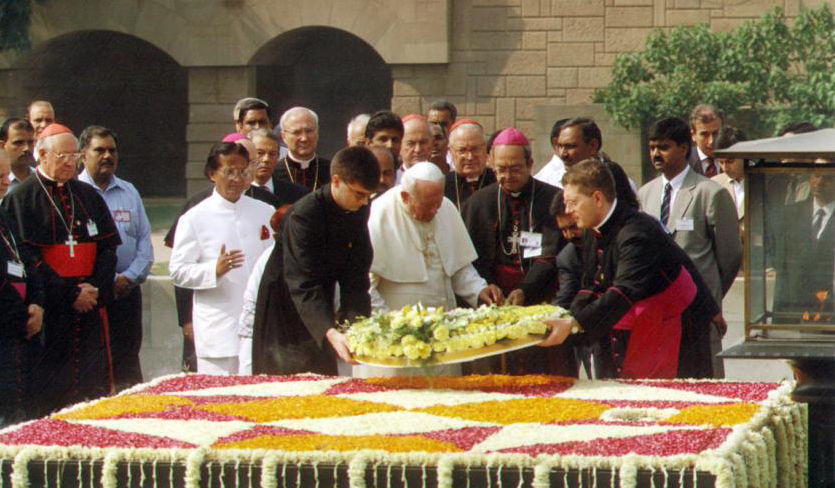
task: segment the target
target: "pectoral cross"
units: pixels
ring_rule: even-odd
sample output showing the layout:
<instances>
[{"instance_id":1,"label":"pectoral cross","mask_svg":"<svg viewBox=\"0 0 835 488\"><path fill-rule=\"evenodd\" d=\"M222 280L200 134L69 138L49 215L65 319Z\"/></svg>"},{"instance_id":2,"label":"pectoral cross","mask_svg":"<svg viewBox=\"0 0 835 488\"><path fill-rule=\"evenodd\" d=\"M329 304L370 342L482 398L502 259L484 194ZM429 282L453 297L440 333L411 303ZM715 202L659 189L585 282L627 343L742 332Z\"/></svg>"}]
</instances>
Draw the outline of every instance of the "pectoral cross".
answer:
<instances>
[{"instance_id":1,"label":"pectoral cross","mask_svg":"<svg viewBox=\"0 0 835 488\"><path fill-rule=\"evenodd\" d=\"M511 245L510 254L513 255L519 253L519 244L520 238L518 230L518 223L514 222L514 226L511 235L507 237L507 242Z\"/></svg>"},{"instance_id":2,"label":"pectoral cross","mask_svg":"<svg viewBox=\"0 0 835 488\"><path fill-rule=\"evenodd\" d=\"M66 241L65 240L65 244L69 246L69 254L71 258L75 258L74 246L79 243L75 240L75 239L73 234L70 233Z\"/></svg>"}]
</instances>

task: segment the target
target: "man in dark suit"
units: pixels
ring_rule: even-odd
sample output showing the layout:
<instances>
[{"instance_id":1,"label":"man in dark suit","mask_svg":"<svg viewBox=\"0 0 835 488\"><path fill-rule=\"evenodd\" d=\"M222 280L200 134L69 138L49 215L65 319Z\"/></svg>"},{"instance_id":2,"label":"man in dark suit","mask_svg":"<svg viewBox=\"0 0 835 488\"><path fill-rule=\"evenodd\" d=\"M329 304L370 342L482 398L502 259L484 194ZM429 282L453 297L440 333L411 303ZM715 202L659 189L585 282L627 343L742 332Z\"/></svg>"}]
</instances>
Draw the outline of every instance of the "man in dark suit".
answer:
<instances>
[{"instance_id":1,"label":"man in dark suit","mask_svg":"<svg viewBox=\"0 0 835 488\"><path fill-rule=\"evenodd\" d=\"M711 105L701 104L694 108L690 116L690 129L692 141L691 150L688 156L688 163L696 173L712 178L723 170L714 159L715 142L724 123L724 113L719 109Z\"/></svg>"},{"instance_id":2,"label":"man in dark suit","mask_svg":"<svg viewBox=\"0 0 835 488\"><path fill-rule=\"evenodd\" d=\"M278 137L272 131L265 129L254 129L247 136L253 143L255 147L255 155L251 158L257 162L252 185L256 186L271 192L278 197L279 201L277 205L272 206L277 207L283 204L292 204L308 192L307 188L276 177L275 172L279 158L280 150Z\"/></svg>"},{"instance_id":3,"label":"man in dark suit","mask_svg":"<svg viewBox=\"0 0 835 488\"><path fill-rule=\"evenodd\" d=\"M777 244L777 256L776 260L777 278L775 284L774 312L778 314L776 322L792 322L820 320L831 315L833 310L833 268L835 261L835 223L831 217L835 208L835 177L821 174L810 174L809 179L810 198L787 206L784 211L782 232ZM822 315L816 318L815 313Z\"/></svg>"},{"instance_id":4,"label":"man in dark suit","mask_svg":"<svg viewBox=\"0 0 835 488\"><path fill-rule=\"evenodd\" d=\"M581 289L571 306L573 318L552 320L552 331L542 346L561 344L592 344L610 334L609 366L617 377L636 378L708 377L712 375L708 324L721 317L720 309L689 257L658 224L657 220L620 201L616 196L614 179L604 162L588 159L569 168L563 180L566 210L576 218L578 226L588 230L584 236L582 260L584 268Z\"/></svg>"}]
</instances>

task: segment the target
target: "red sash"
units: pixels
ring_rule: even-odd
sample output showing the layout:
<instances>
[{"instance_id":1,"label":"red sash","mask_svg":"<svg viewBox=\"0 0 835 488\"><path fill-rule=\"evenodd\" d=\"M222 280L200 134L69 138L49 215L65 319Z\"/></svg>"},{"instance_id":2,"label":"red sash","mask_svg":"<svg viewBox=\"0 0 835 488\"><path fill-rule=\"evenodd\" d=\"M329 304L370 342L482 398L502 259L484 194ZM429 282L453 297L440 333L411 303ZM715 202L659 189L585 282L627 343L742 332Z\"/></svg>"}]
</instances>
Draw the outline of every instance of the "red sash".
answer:
<instances>
[{"instance_id":1,"label":"red sash","mask_svg":"<svg viewBox=\"0 0 835 488\"><path fill-rule=\"evenodd\" d=\"M25 303L26 297L26 293L27 286L26 282L10 282L11 286L15 289L20 296L23 302L24 300Z\"/></svg>"},{"instance_id":2,"label":"red sash","mask_svg":"<svg viewBox=\"0 0 835 488\"><path fill-rule=\"evenodd\" d=\"M663 291L634 304L628 313L615 325L615 329L630 330L627 348L619 378L675 378L677 374L682 331L681 314L689 307L696 295L697 288L688 271L682 266L678 278Z\"/></svg>"},{"instance_id":3,"label":"red sash","mask_svg":"<svg viewBox=\"0 0 835 488\"><path fill-rule=\"evenodd\" d=\"M70 256L70 246L67 244L56 244L43 247L43 260L60 276L64 278L75 277L87 277L93 274L97 250L97 244L94 242L86 242L73 245L74 258Z\"/></svg>"},{"instance_id":4,"label":"red sash","mask_svg":"<svg viewBox=\"0 0 835 488\"><path fill-rule=\"evenodd\" d=\"M496 283L505 295L518 288L523 280L525 275L518 265L498 264L496 268Z\"/></svg>"}]
</instances>

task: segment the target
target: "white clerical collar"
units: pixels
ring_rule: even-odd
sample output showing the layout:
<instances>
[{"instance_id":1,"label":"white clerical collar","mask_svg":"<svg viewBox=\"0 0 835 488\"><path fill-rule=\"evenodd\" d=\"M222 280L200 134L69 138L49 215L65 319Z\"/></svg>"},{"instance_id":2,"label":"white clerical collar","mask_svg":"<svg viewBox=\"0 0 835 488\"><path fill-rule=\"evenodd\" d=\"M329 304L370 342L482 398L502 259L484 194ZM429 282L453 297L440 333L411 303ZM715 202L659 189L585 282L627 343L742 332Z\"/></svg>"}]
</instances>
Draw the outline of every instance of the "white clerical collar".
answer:
<instances>
[{"instance_id":1,"label":"white clerical collar","mask_svg":"<svg viewBox=\"0 0 835 488\"><path fill-rule=\"evenodd\" d=\"M56 183L58 187L63 187L64 183L57 182L55 179L49 176L43 171L41 166L39 165L36 169L38 173L39 174L48 181Z\"/></svg>"},{"instance_id":2,"label":"white clerical collar","mask_svg":"<svg viewBox=\"0 0 835 488\"><path fill-rule=\"evenodd\" d=\"M614 212L617 204L617 199L616 197L613 201L611 206L606 216L601 222L601 223L594 227L594 231L595 230L599 232L601 227L605 225L606 222L610 219Z\"/></svg>"},{"instance_id":3,"label":"white clerical collar","mask_svg":"<svg viewBox=\"0 0 835 488\"><path fill-rule=\"evenodd\" d=\"M676 191L680 189L686 176L689 169L689 164L685 164L683 170L671 179L669 181L662 173L662 180L665 185L668 183L671 185L672 189Z\"/></svg>"},{"instance_id":4,"label":"white clerical collar","mask_svg":"<svg viewBox=\"0 0 835 488\"><path fill-rule=\"evenodd\" d=\"M288 158L293 162L299 164L302 169L307 169L310 165L312 161L316 158L316 153L310 158L306 160L301 160L301 158L297 158L292 152L288 152Z\"/></svg>"}]
</instances>

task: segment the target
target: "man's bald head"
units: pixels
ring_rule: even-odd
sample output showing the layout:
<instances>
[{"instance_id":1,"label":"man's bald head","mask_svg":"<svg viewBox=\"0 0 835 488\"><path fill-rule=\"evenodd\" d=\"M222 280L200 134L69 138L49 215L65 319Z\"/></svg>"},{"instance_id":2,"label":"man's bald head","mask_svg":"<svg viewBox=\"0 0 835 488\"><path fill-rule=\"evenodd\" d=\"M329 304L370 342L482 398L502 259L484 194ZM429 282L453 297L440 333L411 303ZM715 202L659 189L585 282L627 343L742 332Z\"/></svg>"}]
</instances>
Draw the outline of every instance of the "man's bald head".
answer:
<instances>
[{"instance_id":1,"label":"man's bald head","mask_svg":"<svg viewBox=\"0 0 835 488\"><path fill-rule=\"evenodd\" d=\"M404 134L401 146L400 156L403 163L403 168L409 168L414 164L421 161L428 161L430 157L432 148L432 138L429 123L422 115L411 114L403 118Z\"/></svg>"},{"instance_id":2,"label":"man's bald head","mask_svg":"<svg viewBox=\"0 0 835 488\"><path fill-rule=\"evenodd\" d=\"M55 122L55 112L51 103L44 100L35 100L29 104L27 111L28 119L34 128L34 136L36 140L44 128L49 125Z\"/></svg>"},{"instance_id":3,"label":"man's bald head","mask_svg":"<svg viewBox=\"0 0 835 488\"><path fill-rule=\"evenodd\" d=\"M450 140L449 147L452 157L455 171L461 176L467 178L475 178L481 176L484 172L486 168L487 156L485 135L482 126L476 123L464 123L459 125L454 126L450 134Z\"/></svg>"},{"instance_id":4,"label":"man's bald head","mask_svg":"<svg viewBox=\"0 0 835 488\"><path fill-rule=\"evenodd\" d=\"M305 107L294 107L284 112L280 119L281 134L284 141L288 148L291 158L297 161L307 161L315 156L318 144L319 132L319 122L318 115L313 111Z\"/></svg>"},{"instance_id":5,"label":"man's bald head","mask_svg":"<svg viewBox=\"0 0 835 488\"><path fill-rule=\"evenodd\" d=\"M395 155L391 150L385 147L378 146L374 146L369 148L375 156L380 168L380 180L377 189L377 193L381 194L393 187L396 180Z\"/></svg>"}]
</instances>

